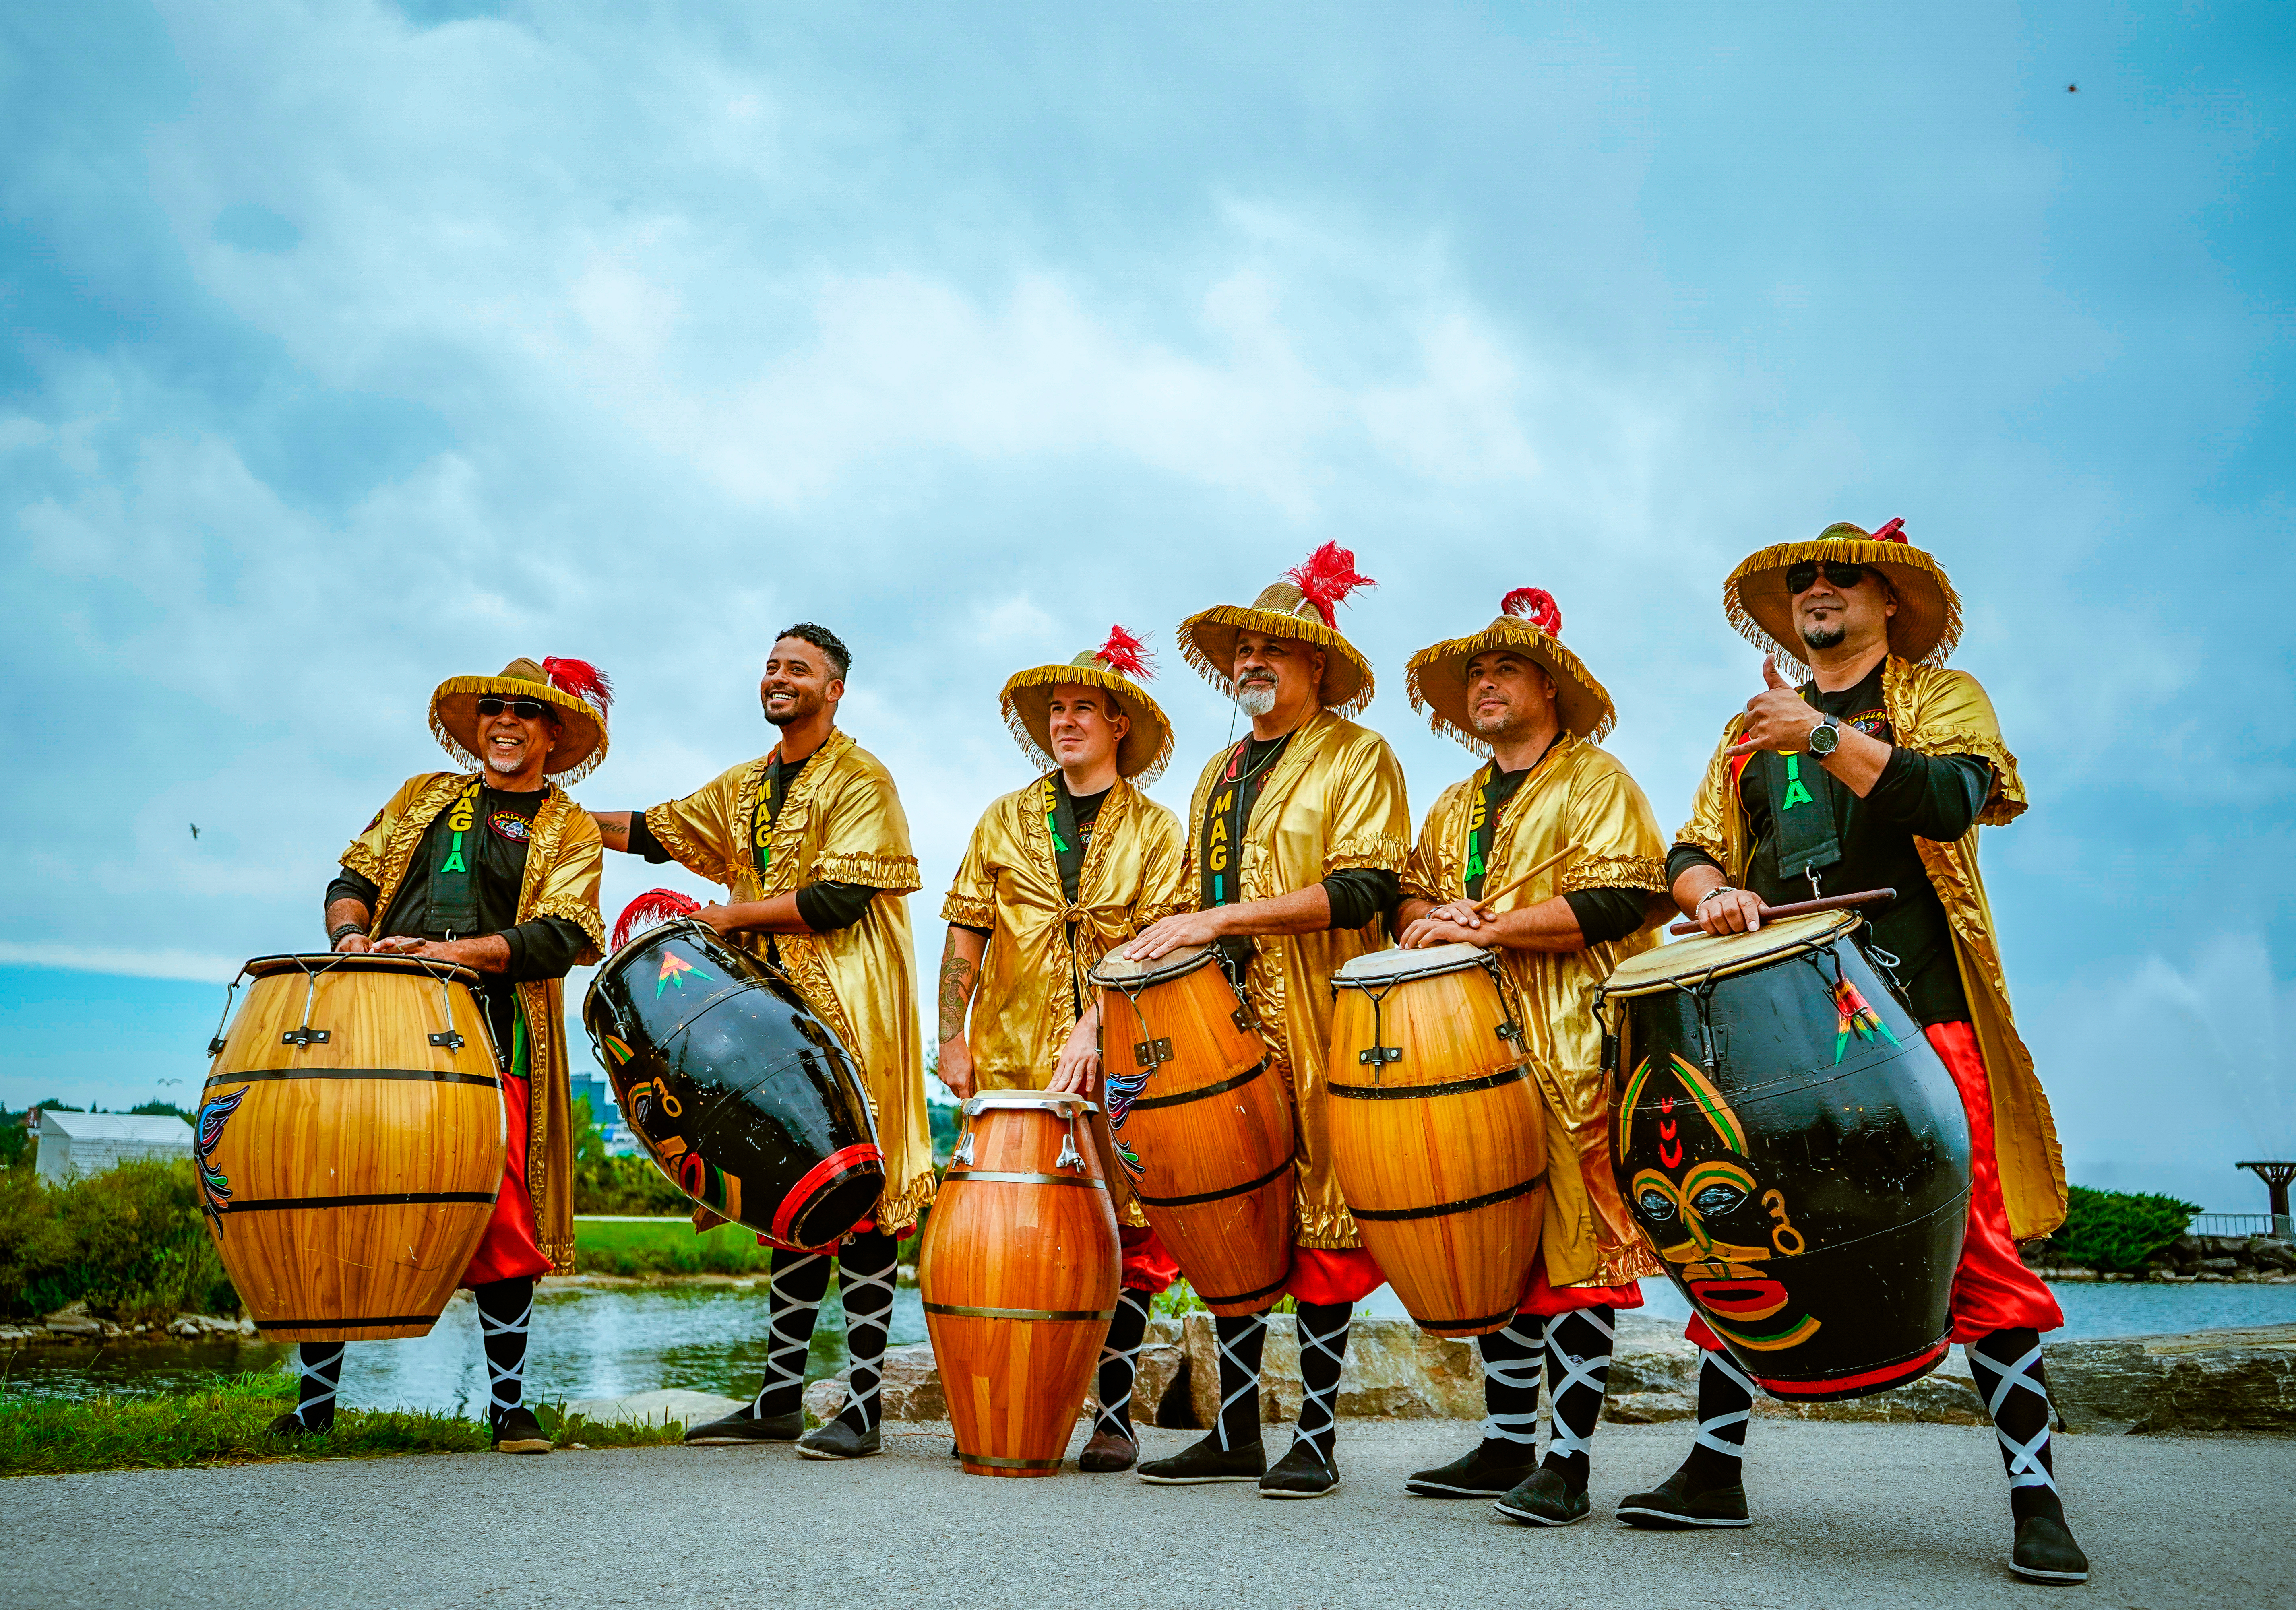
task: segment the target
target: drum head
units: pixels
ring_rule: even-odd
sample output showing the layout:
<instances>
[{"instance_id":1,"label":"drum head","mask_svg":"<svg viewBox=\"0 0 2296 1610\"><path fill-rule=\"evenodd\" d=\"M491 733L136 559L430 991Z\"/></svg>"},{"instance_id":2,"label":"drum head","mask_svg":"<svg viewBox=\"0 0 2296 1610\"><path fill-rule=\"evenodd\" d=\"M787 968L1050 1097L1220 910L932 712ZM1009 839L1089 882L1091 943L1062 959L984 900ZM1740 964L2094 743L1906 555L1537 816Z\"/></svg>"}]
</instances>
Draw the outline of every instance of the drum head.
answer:
<instances>
[{"instance_id":1,"label":"drum head","mask_svg":"<svg viewBox=\"0 0 2296 1610\"><path fill-rule=\"evenodd\" d=\"M1746 972L1791 955L1824 947L1850 931L1861 919L1852 911L1834 911L1774 919L1752 933L1721 937L1702 935L1652 949L1628 959L1603 983L1603 993L1611 998L1628 997L1675 987L1677 982Z\"/></svg>"},{"instance_id":2,"label":"drum head","mask_svg":"<svg viewBox=\"0 0 2296 1610\"><path fill-rule=\"evenodd\" d=\"M1091 1114L1099 1111L1095 1104L1073 1093L1035 1091L1012 1090L988 1092L970 1098L963 1104L962 1113L968 1117L992 1109L1049 1111L1064 1119L1077 1114Z\"/></svg>"},{"instance_id":3,"label":"drum head","mask_svg":"<svg viewBox=\"0 0 2296 1610\"><path fill-rule=\"evenodd\" d=\"M1332 977L1334 986L1374 985L1447 974L1480 965L1490 952L1483 947L1470 944L1459 943L1416 949L1390 948L1363 954L1349 960Z\"/></svg>"},{"instance_id":4,"label":"drum head","mask_svg":"<svg viewBox=\"0 0 2296 1610\"><path fill-rule=\"evenodd\" d=\"M1104 986L1136 990L1180 977L1210 963L1217 952L1210 946L1183 946L1152 961L1141 961L1124 956L1120 946L1108 953L1087 975L1091 982Z\"/></svg>"},{"instance_id":5,"label":"drum head","mask_svg":"<svg viewBox=\"0 0 2296 1610\"><path fill-rule=\"evenodd\" d=\"M444 980L476 986L480 979L476 969L459 964L408 956L375 953L285 953L253 958L244 964L242 974L257 979L282 973L317 974L336 973L391 974L438 981Z\"/></svg>"}]
</instances>

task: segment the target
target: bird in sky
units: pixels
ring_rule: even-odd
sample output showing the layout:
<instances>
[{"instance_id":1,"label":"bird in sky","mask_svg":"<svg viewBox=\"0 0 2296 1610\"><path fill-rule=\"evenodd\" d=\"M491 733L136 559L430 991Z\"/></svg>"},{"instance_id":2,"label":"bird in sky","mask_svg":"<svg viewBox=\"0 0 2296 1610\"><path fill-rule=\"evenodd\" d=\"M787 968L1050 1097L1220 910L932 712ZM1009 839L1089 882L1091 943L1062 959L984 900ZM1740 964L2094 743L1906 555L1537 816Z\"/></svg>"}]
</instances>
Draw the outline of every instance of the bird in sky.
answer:
<instances>
[{"instance_id":1,"label":"bird in sky","mask_svg":"<svg viewBox=\"0 0 2296 1610\"><path fill-rule=\"evenodd\" d=\"M200 838L201 830L196 822L189 824L191 833L195 841Z\"/></svg>"}]
</instances>

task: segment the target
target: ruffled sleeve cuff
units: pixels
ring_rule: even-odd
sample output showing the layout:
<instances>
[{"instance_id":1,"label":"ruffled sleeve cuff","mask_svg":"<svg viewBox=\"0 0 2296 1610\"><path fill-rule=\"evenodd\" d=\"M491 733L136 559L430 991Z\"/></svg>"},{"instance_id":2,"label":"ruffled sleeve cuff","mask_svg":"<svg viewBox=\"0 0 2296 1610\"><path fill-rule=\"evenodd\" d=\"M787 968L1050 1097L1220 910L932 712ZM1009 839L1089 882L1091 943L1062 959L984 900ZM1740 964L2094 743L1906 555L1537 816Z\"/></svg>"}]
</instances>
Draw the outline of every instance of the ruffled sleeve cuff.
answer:
<instances>
[{"instance_id":1,"label":"ruffled sleeve cuff","mask_svg":"<svg viewBox=\"0 0 2296 1610\"><path fill-rule=\"evenodd\" d=\"M940 913L942 921L972 928L994 928L994 908L991 901L960 895L953 890L945 900Z\"/></svg>"},{"instance_id":2,"label":"ruffled sleeve cuff","mask_svg":"<svg viewBox=\"0 0 2296 1610\"><path fill-rule=\"evenodd\" d=\"M644 813L645 825L660 846L681 864L709 881L723 885L729 884L728 869L723 857L687 832L679 820L674 803L652 806Z\"/></svg>"},{"instance_id":3,"label":"ruffled sleeve cuff","mask_svg":"<svg viewBox=\"0 0 2296 1610\"><path fill-rule=\"evenodd\" d=\"M811 877L819 880L861 884L890 893L907 894L922 887L917 862L914 855L905 855L843 852L822 854L810 867Z\"/></svg>"}]
</instances>

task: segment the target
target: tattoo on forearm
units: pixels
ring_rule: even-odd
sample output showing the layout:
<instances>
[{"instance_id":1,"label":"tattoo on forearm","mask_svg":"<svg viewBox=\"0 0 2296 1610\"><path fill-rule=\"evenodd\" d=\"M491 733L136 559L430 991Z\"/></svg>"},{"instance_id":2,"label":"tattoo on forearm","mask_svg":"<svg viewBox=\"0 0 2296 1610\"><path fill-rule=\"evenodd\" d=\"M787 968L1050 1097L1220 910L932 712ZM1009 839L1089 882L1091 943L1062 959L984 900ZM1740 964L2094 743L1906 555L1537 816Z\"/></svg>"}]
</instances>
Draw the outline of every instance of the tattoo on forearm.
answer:
<instances>
[{"instance_id":1,"label":"tattoo on forearm","mask_svg":"<svg viewBox=\"0 0 2296 1610\"><path fill-rule=\"evenodd\" d=\"M621 851L627 851L630 828L627 819L619 821L602 821L598 824L603 841L610 847Z\"/></svg>"},{"instance_id":2,"label":"tattoo on forearm","mask_svg":"<svg viewBox=\"0 0 2296 1610\"><path fill-rule=\"evenodd\" d=\"M962 1034L966 1013L977 980L977 965L956 951L953 943L945 949L940 969L939 996L939 1038L946 1042Z\"/></svg>"}]
</instances>

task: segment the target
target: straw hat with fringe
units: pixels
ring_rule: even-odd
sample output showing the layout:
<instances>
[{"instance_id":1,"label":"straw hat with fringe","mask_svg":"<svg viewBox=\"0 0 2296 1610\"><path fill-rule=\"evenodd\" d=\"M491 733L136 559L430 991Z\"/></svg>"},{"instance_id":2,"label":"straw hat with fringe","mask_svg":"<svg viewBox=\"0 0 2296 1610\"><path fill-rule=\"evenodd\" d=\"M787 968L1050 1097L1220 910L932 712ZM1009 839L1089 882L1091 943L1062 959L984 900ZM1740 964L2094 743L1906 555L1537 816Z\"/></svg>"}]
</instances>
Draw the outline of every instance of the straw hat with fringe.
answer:
<instances>
[{"instance_id":1,"label":"straw hat with fringe","mask_svg":"<svg viewBox=\"0 0 2296 1610\"><path fill-rule=\"evenodd\" d=\"M1355 590L1377 584L1356 571L1353 553L1328 541L1281 580L1262 591L1251 606L1218 605L1183 620L1177 634L1184 657L1212 684L1233 694L1232 671L1238 636L1245 630L1306 643L1326 651L1319 699L1322 707L1342 716L1355 716L1371 702L1375 684L1370 662L1336 629L1335 607Z\"/></svg>"},{"instance_id":2,"label":"straw hat with fringe","mask_svg":"<svg viewBox=\"0 0 2296 1610\"><path fill-rule=\"evenodd\" d=\"M1475 731L1471 717L1466 668L1477 656L1496 650L1511 651L1539 666L1554 680L1556 711L1562 725L1579 738L1599 741L1613 728L1616 709L1608 692L1576 655L1559 642L1562 617L1553 596L1541 588L1518 588L1505 594L1500 616L1476 635L1439 642L1418 652L1406 665L1407 687L1414 709L1428 712L1431 728L1483 756L1491 755L1491 744Z\"/></svg>"},{"instance_id":3,"label":"straw hat with fringe","mask_svg":"<svg viewBox=\"0 0 2296 1610\"><path fill-rule=\"evenodd\" d=\"M464 768L484 770L479 753L481 722L476 706L482 696L538 699L556 708L562 724L546 764L546 774L563 785L580 780L602 762L608 750L607 714L613 692L606 675L585 661L564 658L520 658L512 661L498 676L458 676L439 684L431 699L429 724L442 747Z\"/></svg>"},{"instance_id":4,"label":"straw hat with fringe","mask_svg":"<svg viewBox=\"0 0 2296 1610\"><path fill-rule=\"evenodd\" d=\"M1049 704L1054 690L1064 685L1103 689L1131 723L1116 753L1119 775L1144 788L1155 782L1166 768L1174 748L1171 725L1155 699L1139 684L1153 676L1153 665L1144 641L1116 625L1101 649L1080 653L1068 663L1039 666L1015 673L1002 688L1000 701L1006 724L1031 764L1046 771L1058 769L1049 741Z\"/></svg>"},{"instance_id":5,"label":"straw hat with fringe","mask_svg":"<svg viewBox=\"0 0 2296 1610\"><path fill-rule=\"evenodd\" d=\"M1910 662L1943 665L1956 645L1963 625L1960 601L1945 572L1930 553L1909 544L1902 519L1893 519L1872 534L1843 521L1830 525L1814 540L1776 545L1759 551L1742 562L1724 583L1723 603L1730 624L1759 649L1798 665L1807 665L1808 651L1794 624L1792 599L1786 587L1786 572L1792 564L1808 560L1859 563L1875 568L1891 585L1898 606L1887 632L1889 651Z\"/></svg>"}]
</instances>

